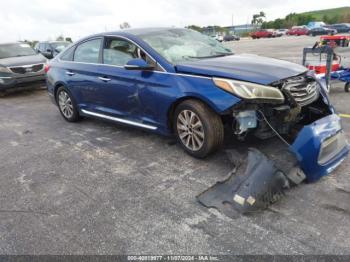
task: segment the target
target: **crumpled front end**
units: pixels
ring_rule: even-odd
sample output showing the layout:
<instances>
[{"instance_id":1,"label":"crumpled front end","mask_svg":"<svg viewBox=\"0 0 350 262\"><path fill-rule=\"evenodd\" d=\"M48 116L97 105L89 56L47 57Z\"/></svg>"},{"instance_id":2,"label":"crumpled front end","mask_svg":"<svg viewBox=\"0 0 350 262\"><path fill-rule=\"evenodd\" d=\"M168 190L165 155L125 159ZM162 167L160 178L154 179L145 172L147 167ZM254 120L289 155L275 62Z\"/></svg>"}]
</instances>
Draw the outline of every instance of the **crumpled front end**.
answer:
<instances>
[{"instance_id":1,"label":"crumpled front end","mask_svg":"<svg viewBox=\"0 0 350 262\"><path fill-rule=\"evenodd\" d=\"M291 151L295 154L301 167L305 174L308 182L313 182L335 170L345 159L349 153L350 147L346 139L342 129L340 119L336 114L332 114L303 127L290 147Z\"/></svg>"},{"instance_id":2,"label":"crumpled front end","mask_svg":"<svg viewBox=\"0 0 350 262\"><path fill-rule=\"evenodd\" d=\"M297 76L280 80L269 85L275 87L281 90L285 97L285 102L280 104L262 103L242 103L233 109L233 121L232 125L236 136L243 140L250 134L261 139L268 139L277 136L286 144L288 144L290 149L296 156L299 162L301 168L305 173L308 182L316 181L321 177L332 172L345 158L349 151L349 146L347 142L341 126L341 121L330 102L323 83L316 79L312 72L308 72Z\"/></svg>"}]
</instances>

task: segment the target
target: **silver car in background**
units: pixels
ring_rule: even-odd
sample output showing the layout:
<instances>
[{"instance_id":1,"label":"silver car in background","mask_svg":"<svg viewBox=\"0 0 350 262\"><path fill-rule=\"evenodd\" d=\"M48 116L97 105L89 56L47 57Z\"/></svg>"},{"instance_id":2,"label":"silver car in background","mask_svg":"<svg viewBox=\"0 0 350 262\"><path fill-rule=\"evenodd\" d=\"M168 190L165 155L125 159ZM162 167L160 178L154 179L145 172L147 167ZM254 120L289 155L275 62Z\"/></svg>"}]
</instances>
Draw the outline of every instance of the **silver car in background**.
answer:
<instances>
[{"instance_id":1,"label":"silver car in background","mask_svg":"<svg viewBox=\"0 0 350 262\"><path fill-rule=\"evenodd\" d=\"M12 43L0 44L0 91L2 91L19 87L24 87L41 82L44 82L45 78L45 74L44 69L47 59L43 56L41 54L37 54L27 43Z\"/></svg>"}]
</instances>

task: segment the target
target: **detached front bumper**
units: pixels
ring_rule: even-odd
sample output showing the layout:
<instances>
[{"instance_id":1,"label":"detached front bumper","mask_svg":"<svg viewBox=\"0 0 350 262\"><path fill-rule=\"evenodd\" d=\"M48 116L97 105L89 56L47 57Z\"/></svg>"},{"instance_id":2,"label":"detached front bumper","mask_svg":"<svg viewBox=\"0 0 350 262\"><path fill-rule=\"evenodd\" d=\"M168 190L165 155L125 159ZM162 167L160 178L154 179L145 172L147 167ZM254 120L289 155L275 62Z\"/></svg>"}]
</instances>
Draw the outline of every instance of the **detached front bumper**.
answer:
<instances>
[{"instance_id":1,"label":"detached front bumper","mask_svg":"<svg viewBox=\"0 0 350 262\"><path fill-rule=\"evenodd\" d=\"M32 85L40 83L45 83L45 74L43 73L41 74L34 75L23 77L0 77L0 91L6 90L14 88L26 87Z\"/></svg>"},{"instance_id":2,"label":"detached front bumper","mask_svg":"<svg viewBox=\"0 0 350 262\"><path fill-rule=\"evenodd\" d=\"M342 130L340 118L337 115L333 114L316 121L311 124L304 127L299 133L293 144L291 145L290 149L296 156L300 166L306 175L308 182L312 182L330 173L342 163L348 155L350 148Z\"/></svg>"}]
</instances>

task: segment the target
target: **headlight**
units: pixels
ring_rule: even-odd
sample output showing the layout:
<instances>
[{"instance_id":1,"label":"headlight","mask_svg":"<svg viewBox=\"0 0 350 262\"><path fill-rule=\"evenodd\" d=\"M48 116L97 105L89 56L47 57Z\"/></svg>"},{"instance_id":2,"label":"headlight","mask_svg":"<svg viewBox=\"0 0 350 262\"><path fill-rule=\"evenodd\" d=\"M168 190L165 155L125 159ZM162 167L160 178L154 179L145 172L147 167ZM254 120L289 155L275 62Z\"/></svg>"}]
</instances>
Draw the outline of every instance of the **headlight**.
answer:
<instances>
[{"instance_id":1,"label":"headlight","mask_svg":"<svg viewBox=\"0 0 350 262\"><path fill-rule=\"evenodd\" d=\"M10 73L9 69L8 69L5 67L0 65L0 73Z\"/></svg>"},{"instance_id":2,"label":"headlight","mask_svg":"<svg viewBox=\"0 0 350 262\"><path fill-rule=\"evenodd\" d=\"M253 100L267 100L277 102L284 102L284 97L281 91L276 88L268 86L261 85L247 82L232 80L218 78L214 78L213 80L216 86L224 90L240 97L244 99Z\"/></svg>"}]
</instances>

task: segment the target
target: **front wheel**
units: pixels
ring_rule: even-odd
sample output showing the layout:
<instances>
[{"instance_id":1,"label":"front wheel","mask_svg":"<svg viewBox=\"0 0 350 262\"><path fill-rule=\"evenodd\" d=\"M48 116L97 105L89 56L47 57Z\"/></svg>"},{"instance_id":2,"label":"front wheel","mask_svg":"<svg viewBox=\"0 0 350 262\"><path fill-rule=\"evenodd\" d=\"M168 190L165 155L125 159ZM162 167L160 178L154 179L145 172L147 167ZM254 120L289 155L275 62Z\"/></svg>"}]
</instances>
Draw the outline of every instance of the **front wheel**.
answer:
<instances>
[{"instance_id":1,"label":"front wheel","mask_svg":"<svg viewBox=\"0 0 350 262\"><path fill-rule=\"evenodd\" d=\"M177 140L187 153L196 158L204 158L218 149L222 145L224 137L224 130L221 118L207 106L202 102L195 100L186 100L178 106L175 111L174 123L173 124Z\"/></svg>"},{"instance_id":2,"label":"front wheel","mask_svg":"<svg viewBox=\"0 0 350 262\"><path fill-rule=\"evenodd\" d=\"M348 83L346 83L344 88L345 90L345 92L350 92L350 82Z\"/></svg>"}]
</instances>

